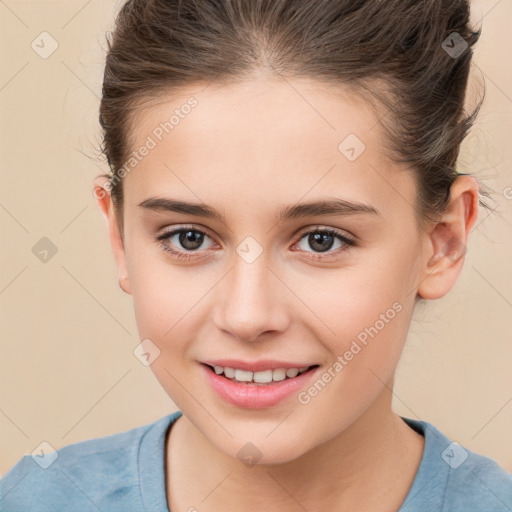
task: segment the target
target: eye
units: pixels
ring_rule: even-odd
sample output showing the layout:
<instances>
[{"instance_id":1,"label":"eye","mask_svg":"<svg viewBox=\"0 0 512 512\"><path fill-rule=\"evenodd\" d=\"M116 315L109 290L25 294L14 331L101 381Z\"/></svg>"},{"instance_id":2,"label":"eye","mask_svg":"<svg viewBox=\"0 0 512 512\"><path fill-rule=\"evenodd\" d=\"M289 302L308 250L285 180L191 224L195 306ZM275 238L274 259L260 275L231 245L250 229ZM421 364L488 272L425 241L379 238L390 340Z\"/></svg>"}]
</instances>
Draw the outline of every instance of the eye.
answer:
<instances>
[{"instance_id":1,"label":"eye","mask_svg":"<svg viewBox=\"0 0 512 512\"><path fill-rule=\"evenodd\" d=\"M339 253L348 251L351 247L356 246L356 242L334 229L318 227L301 234L299 241L296 245L300 246L300 242L305 239L307 244L314 249L309 251L303 247L299 247L301 251L312 253L308 258L316 260L323 260L338 255ZM210 238L205 232L197 228L185 226L162 234L155 238L163 248L167 252L180 259L188 260L199 257L195 253L205 251L209 248L201 248L204 242L205 237ZM336 251L330 251L337 240L341 244Z\"/></svg>"},{"instance_id":2,"label":"eye","mask_svg":"<svg viewBox=\"0 0 512 512\"><path fill-rule=\"evenodd\" d=\"M336 230L328 228L323 228L319 226L315 229L302 233L298 245L304 238L307 245L314 249L312 258L318 260L327 258L338 255L339 253L347 251L356 245L355 241L347 237ZM337 240L340 244L337 251L330 251ZM304 248L305 247L298 247L306 252L311 252ZM326 252L328 256L323 256Z\"/></svg>"},{"instance_id":3,"label":"eye","mask_svg":"<svg viewBox=\"0 0 512 512\"><path fill-rule=\"evenodd\" d=\"M164 250L181 259L189 259L197 257L193 253L199 251L204 241L205 237L209 238L205 232L191 227L183 227L165 233L156 237L156 241L160 242ZM185 250L179 250L180 246ZM187 252L191 252L193 254L188 254ZM179 249L175 249L176 245ZM202 250L207 250L203 248Z\"/></svg>"}]
</instances>

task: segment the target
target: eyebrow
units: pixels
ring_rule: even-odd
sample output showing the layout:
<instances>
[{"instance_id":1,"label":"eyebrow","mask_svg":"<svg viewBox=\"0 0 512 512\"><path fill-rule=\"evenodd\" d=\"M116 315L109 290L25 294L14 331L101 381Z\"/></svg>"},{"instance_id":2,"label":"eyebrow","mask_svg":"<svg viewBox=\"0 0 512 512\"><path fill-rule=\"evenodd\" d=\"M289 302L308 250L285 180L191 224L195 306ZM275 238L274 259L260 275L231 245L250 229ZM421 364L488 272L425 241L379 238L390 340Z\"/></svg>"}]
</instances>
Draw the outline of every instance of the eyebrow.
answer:
<instances>
[{"instance_id":1,"label":"eyebrow","mask_svg":"<svg viewBox=\"0 0 512 512\"><path fill-rule=\"evenodd\" d=\"M358 214L369 214L381 216L381 214L375 207L357 202L353 202L337 198L325 199L291 205L284 207L278 214L278 221L283 221L296 219L313 216L326 216L330 215L343 216ZM224 217L219 211L212 207L201 203L192 203L174 199L161 197L151 197L138 204L138 206L148 210L181 213L194 216L214 219L219 221L225 223Z\"/></svg>"}]
</instances>

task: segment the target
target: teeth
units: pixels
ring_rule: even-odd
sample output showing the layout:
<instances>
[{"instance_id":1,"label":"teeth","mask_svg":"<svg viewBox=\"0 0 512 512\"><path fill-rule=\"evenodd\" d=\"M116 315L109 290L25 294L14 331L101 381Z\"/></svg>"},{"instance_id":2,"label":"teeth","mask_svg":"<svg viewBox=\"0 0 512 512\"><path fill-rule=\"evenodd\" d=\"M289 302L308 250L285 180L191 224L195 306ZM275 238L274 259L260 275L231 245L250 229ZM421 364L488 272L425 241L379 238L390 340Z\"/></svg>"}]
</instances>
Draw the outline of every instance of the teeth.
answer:
<instances>
[{"instance_id":1,"label":"teeth","mask_svg":"<svg viewBox=\"0 0 512 512\"><path fill-rule=\"evenodd\" d=\"M235 376L235 369L227 367L225 368L224 369L224 375L228 378L234 378Z\"/></svg>"},{"instance_id":2,"label":"teeth","mask_svg":"<svg viewBox=\"0 0 512 512\"><path fill-rule=\"evenodd\" d=\"M256 372L242 370L228 367L214 366L214 372L218 375L224 374L225 377L229 379L233 379L240 382L253 382L261 384L267 384L273 381L276 382L282 381L288 378L293 378L302 373L310 368L309 366L298 368L292 368L286 369L282 368L272 369Z\"/></svg>"},{"instance_id":3,"label":"teeth","mask_svg":"<svg viewBox=\"0 0 512 512\"><path fill-rule=\"evenodd\" d=\"M251 382L253 378L253 372L236 369L235 372L235 379L242 382Z\"/></svg>"},{"instance_id":4,"label":"teeth","mask_svg":"<svg viewBox=\"0 0 512 512\"><path fill-rule=\"evenodd\" d=\"M295 368L291 368L286 370L286 376L290 378L296 377L298 375L299 371L299 369Z\"/></svg>"},{"instance_id":5,"label":"teeth","mask_svg":"<svg viewBox=\"0 0 512 512\"><path fill-rule=\"evenodd\" d=\"M273 372L273 380L276 381L281 381L285 379L286 377L286 370L282 368L278 369L274 369Z\"/></svg>"},{"instance_id":6,"label":"teeth","mask_svg":"<svg viewBox=\"0 0 512 512\"><path fill-rule=\"evenodd\" d=\"M272 381L273 375L273 371L269 369L269 370L262 371L258 372L254 372L253 377L254 382L261 383L269 383Z\"/></svg>"}]
</instances>

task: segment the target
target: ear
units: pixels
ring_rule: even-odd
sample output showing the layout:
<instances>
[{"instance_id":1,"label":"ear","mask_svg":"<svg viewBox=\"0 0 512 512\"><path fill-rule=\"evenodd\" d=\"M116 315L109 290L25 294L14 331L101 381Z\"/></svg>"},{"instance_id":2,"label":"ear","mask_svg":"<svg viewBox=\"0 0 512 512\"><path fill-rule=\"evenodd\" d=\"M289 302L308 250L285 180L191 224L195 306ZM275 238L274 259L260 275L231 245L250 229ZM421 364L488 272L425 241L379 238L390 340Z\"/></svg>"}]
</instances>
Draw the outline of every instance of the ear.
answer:
<instances>
[{"instance_id":1,"label":"ear","mask_svg":"<svg viewBox=\"0 0 512 512\"><path fill-rule=\"evenodd\" d=\"M467 175L460 175L452 185L450 191L450 200L445 210L437 221L425 240L425 248L419 285L417 292L424 299L432 300L440 298L447 294L455 284L463 265L469 233L477 218L479 202L479 189L478 182L474 177Z\"/></svg>"},{"instance_id":2,"label":"ear","mask_svg":"<svg viewBox=\"0 0 512 512\"><path fill-rule=\"evenodd\" d=\"M115 212L111 196L111 182L106 176L99 176L94 179L94 196L103 215L106 221L110 241L111 245L118 269L119 275L119 283L122 289L127 293L131 294L131 290L129 282L123 238L119 228L119 224Z\"/></svg>"}]
</instances>

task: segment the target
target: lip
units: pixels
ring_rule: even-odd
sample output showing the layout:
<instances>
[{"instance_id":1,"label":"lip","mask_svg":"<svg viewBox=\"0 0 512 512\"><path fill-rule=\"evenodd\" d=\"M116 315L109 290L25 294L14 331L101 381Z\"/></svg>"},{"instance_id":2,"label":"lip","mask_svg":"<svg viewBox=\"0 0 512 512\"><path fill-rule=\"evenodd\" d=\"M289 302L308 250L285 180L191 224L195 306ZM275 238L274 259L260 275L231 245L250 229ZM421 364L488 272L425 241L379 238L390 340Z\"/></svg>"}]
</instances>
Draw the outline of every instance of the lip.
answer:
<instances>
[{"instance_id":1,"label":"lip","mask_svg":"<svg viewBox=\"0 0 512 512\"><path fill-rule=\"evenodd\" d=\"M217 366L228 367L230 368L256 372L270 369L274 370L280 368L288 369L293 368L300 368L313 366L316 363L294 363L272 360L261 360L252 362L230 359L221 359L217 360L202 361L202 363L212 366Z\"/></svg>"},{"instance_id":2,"label":"lip","mask_svg":"<svg viewBox=\"0 0 512 512\"><path fill-rule=\"evenodd\" d=\"M316 366L292 378L277 382L273 382L268 384L240 383L235 382L215 373L206 363L201 363L200 366L211 388L225 401L235 406L247 409L262 409L271 407L276 405L295 394L309 382L318 372L321 366ZM286 366L276 366L276 368L283 368ZM287 366L293 368L298 366ZM225 365L218 364L220 367ZM245 367L249 367L248 363Z\"/></svg>"}]
</instances>

